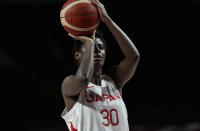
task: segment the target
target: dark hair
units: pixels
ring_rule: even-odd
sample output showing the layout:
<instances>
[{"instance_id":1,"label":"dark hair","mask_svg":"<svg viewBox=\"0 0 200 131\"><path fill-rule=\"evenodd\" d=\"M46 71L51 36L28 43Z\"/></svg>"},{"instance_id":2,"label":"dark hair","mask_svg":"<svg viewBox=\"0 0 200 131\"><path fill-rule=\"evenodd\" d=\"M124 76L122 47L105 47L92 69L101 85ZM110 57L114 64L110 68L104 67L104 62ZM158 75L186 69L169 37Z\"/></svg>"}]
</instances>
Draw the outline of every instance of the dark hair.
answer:
<instances>
[{"instance_id":1,"label":"dark hair","mask_svg":"<svg viewBox=\"0 0 200 131\"><path fill-rule=\"evenodd\" d=\"M104 49L106 50L107 48L107 44L103 36L103 35L104 34L99 31L97 31L95 35L96 37L100 38L104 45Z\"/></svg>"},{"instance_id":2,"label":"dark hair","mask_svg":"<svg viewBox=\"0 0 200 131\"><path fill-rule=\"evenodd\" d=\"M77 66L78 65L79 65L78 59L77 61L74 57L75 52L80 52L81 50L81 48L84 43L78 40L73 40L72 51L72 55ZM103 37L101 32L99 31L98 30L95 34L96 37L100 38L104 45L105 51L107 47L107 45Z\"/></svg>"}]
</instances>

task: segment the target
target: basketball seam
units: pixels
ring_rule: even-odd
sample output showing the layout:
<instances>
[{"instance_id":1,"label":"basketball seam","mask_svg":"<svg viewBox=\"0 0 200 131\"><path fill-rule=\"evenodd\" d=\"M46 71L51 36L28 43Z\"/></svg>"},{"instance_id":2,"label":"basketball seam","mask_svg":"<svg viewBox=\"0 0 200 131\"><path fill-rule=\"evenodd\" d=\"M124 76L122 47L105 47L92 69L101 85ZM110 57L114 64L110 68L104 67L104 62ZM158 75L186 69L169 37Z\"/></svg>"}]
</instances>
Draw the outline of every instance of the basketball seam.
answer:
<instances>
[{"instance_id":1,"label":"basketball seam","mask_svg":"<svg viewBox=\"0 0 200 131\"><path fill-rule=\"evenodd\" d=\"M92 15L96 15L96 13L90 13L86 14L82 14L78 15L68 16L60 17L63 18L76 16L83 16L90 15L88 16Z\"/></svg>"},{"instance_id":2,"label":"basketball seam","mask_svg":"<svg viewBox=\"0 0 200 131\"><path fill-rule=\"evenodd\" d=\"M62 26L66 26L66 27L76 31L85 32L83 31L88 31L92 30L99 25L100 21L98 21L98 23L94 25L93 26L88 28L80 27L74 27L73 25L69 24L69 26L65 25ZM63 18L61 20L63 19L66 23L66 20ZM77 29L74 29L75 28Z\"/></svg>"},{"instance_id":3,"label":"basketball seam","mask_svg":"<svg viewBox=\"0 0 200 131\"><path fill-rule=\"evenodd\" d=\"M93 7L89 6L85 6L87 7L80 7L78 8L79 7L75 8L81 10L89 9L93 9ZM75 5L70 8L74 8L78 5ZM84 4L84 3L83 2L83 4Z\"/></svg>"},{"instance_id":4,"label":"basketball seam","mask_svg":"<svg viewBox=\"0 0 200 131\"><path fill-rule=\"evenodd\" d=\"M65 17L78 16L91 15L96 15L97 12L85 13L86 14L73 15L73 13L71 9L70 12L71 10L70 15L72 16L65 16ZM87 6L87 8L86 7L78 8L76 9L84 10L84 9L92 8L94 7L91 7ZM76 5L75 4L75 6L76 6ZM72 8L72 7L71 6L71 8Z\"/></svg>"},{"instance_id":5,"label":"basketball seam","mask_svg":"<svg viewBox=\"0 0 200 131\"><path fill-rule=\"evenodd\" d=\"M72 10L70 10L70 15L72 15ZM72 24L72 17L71 19L71 26Z\"/></svg>"},{"instance_id":6,"label":"basketball seam","mask_svg":"<svg viewBox=\"0 0 200 131\"><path fill-rule=\"evenodd\" d=\"M81 25L77 26L76 24L76 27L81 28L86 28L88 27L80 26ZM71 23L73 20L74 19L71 19ZM93 26L97 24L92 24L94 25L90 25ZM73 26L75 26L71 24L73 23L69 24Z\"/></svg>"}]
</instances>

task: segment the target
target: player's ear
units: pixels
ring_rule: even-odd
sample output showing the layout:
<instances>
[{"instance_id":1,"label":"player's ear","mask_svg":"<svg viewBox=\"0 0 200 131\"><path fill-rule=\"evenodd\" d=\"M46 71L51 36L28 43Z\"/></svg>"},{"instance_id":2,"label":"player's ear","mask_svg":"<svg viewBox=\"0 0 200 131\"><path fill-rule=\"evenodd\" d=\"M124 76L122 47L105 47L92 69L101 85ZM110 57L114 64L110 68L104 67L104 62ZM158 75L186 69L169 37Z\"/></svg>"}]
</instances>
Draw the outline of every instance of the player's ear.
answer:
<instances>
[{"instance_id":1,"label":"player's ear","mask_svg":"<svg viewBox=\"0 0 200 131\"><path fill-rule=\"evenodd\" d=\"M78 60L80 59L80 54L81 56L80 52L75 52L74 57L77 61Z\"/></svg>"}]
</instances>

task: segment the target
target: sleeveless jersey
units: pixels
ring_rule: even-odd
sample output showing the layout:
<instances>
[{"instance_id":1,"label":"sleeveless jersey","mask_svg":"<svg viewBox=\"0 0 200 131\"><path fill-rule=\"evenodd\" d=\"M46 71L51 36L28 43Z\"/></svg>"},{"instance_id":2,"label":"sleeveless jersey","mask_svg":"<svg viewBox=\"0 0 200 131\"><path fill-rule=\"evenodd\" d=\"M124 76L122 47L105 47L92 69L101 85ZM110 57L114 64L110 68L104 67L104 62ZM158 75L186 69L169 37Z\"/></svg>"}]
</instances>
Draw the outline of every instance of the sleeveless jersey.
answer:
<instances>
[{"instance_id":1,"label":"sleeveless jersey","mask_svg":"<svg viewBox=\"0 0 200 131\"><path fill-rule=\"evenodd\" d=\"M96 85L92 83L89 83L87 87L81 91L78 100L75 104L69 112L66 108L65 108L61 116L65 121L70 131L129 131L128 119L126 106L125 105L120 94L111 78L107 76L104 76L101 80L101 86Z\"/></svg>"}]
</instances>

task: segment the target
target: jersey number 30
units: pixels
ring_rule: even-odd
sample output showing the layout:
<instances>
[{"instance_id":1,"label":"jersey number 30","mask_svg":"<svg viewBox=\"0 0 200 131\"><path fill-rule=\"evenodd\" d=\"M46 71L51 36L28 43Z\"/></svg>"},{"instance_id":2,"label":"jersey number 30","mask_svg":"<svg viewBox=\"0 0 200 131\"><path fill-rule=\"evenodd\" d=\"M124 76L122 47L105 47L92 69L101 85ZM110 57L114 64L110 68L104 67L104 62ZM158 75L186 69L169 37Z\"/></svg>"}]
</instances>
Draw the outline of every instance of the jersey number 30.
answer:
<instances>
[{"instance_id":1,"label":"jersey number 30","mask_svg":"<svg viewBox=\"0 0 200 131\"><path fill-rule=\"evenodd\" d=\"M109 126L111 124L113 126L117 126L119 124L118 113L116 109L111 109L109 112L107 109L103 109L103 111L102 109L100 113L103 115L103 119L105 120L103 123L104 126Z\"/></svg>"}]
</instances>

